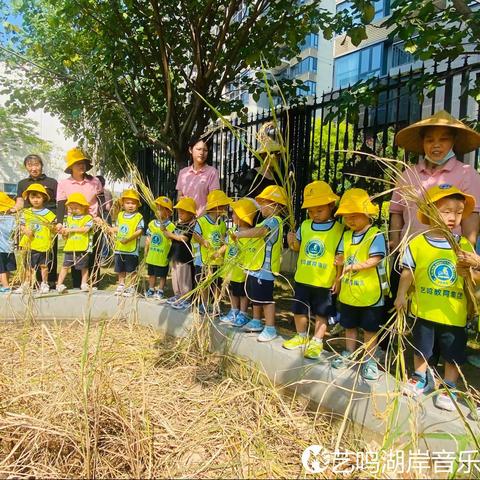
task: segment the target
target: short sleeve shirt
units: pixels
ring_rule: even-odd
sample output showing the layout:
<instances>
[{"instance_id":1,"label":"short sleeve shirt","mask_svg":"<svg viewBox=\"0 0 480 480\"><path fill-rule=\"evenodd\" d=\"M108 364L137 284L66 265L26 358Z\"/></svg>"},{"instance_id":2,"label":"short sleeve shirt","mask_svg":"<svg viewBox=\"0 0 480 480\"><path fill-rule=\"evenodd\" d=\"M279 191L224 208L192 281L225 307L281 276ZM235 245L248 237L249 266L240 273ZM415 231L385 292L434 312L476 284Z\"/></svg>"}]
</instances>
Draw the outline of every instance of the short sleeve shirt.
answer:
<instances>
[{"instance_id":1,"label":"short sleeve shirt","mask_svg":"<svg viewBox=\"0 0 480 480\"><path fill-rule=\"evenodd\" d=\"M71 176L69 178L62 180L58 183L57 196L57 201L65 201L70 194L75 193L80 193L84 195L89 205L89 213L94 217L98 216L99 210L98 211L99 206L97 196L102 192L103 188L100 181L95 177L87 178L81 181L74 180Z\"/></svg>"},{"instance_id":2,"label":"short sleeve shirt","mask_svg":"<svg viewBox=\"0 0 480 480\"><path fill-rule=\"evenodd\" d=\"M20 180L17 186L17 198L23 198L22 195L27 188L34 183L38 183L44 186L50 198L45 204L44 207L56 213L56 201L58 181L54 179L43 174L38 177L34 178L30 176L24 179ZM32 207L27 198L25 201L25 207L27 208Z\"/></svg>"}]
</instances>

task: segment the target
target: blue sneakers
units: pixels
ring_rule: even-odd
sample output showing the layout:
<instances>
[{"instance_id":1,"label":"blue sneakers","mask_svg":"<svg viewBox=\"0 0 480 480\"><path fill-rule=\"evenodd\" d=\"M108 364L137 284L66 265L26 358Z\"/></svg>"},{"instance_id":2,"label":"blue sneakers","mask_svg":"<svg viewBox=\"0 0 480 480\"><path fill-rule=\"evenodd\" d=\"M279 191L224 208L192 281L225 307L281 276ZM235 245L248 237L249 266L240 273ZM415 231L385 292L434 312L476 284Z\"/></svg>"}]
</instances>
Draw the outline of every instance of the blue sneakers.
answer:
<instances>
[{"instance_id":1,"label":"blue sneakers","mask_svg":"<svg viewBox=\"0 0 480 480\"><path fill-rule=\"evenodd\" d=\"M254 319L253 319L243 326L242 330L246 332L261 332L264 328L263 324L260 320Z\"/></svg>"},{"instance_id":2,"label":"blue sneakers","mask_svg":"<svg viewBox=\"0 0 480 480\"><path fill-rule=\"evenodd\" d=\"M12 289L9 287L0 287L0 293L8 293L12 292Z\"/></svg>"},{"instance_id":3,"label":"blue sneakers","mask_svg":"<svg viewBox=\"0 0 480 480\"><path fill-rule=\"evenodd\" d=\"M145 297L148 298L153 298L155 295L155 289L151 288L149 288L145 293Z\"/></svg>"},{"instance_id":4,"label":"blue sneakers","mask_svg":"<svg viewBox=\"0 0 480 480\"><path fill-rule=\"evenodd\" d=\"M261 333L260 334L257 338L257 341L262 342L267 342L271 341L277 337L277 332L275 327L273 326L265 326Z\"/></svg>"},{"instance_id":5,"label":"blue sneakers","mask_svg":"<svg viewBox=\"0 0 480 480\"><path fill-rule=\"evenodd\" d=\"M239 310L231 308L229 311L226 315L221 316L219 320L220 323L232 325L234 322Z\"/></svg>"},{"instance_id":6,"label":"blue sneakers","mask_svg":"<svg viewBox=\"0 0 480 480\"><path fill-rule=\"evenodd\" d=\"M252 320L249 316L242 312L239 312L236 316L232 324L235 327L243 327L246 325Z\"/></svg>"}]
</instances>

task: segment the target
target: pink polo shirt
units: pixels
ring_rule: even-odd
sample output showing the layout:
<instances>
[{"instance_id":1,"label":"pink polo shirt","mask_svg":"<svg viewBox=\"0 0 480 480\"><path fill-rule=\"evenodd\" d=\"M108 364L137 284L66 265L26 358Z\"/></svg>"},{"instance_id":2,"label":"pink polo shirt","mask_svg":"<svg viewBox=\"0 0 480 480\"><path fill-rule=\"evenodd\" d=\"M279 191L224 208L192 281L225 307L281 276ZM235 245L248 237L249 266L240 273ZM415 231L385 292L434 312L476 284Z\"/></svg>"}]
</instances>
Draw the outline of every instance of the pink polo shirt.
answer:
<instances>
[{"instance_id":1,"label":"pink polo shirt","mask_svg":"<svg viewBox=\"0 0 480 480\"><path fill-rule=\"evenodd\" d=\"M432 171L426 167L425 160L421 160L418 164L411 166L412 170L405 170L397 183L397 187L404 185L412 185L417 188L418 194L422 195L422 186L425 191L430 187L442 184L449 184L457 187L462 191L475 197L476 203L475 212L480 212L480 175L472 166L463 163L459 161L454 157L447 162L441 167ZM404 235L409 224L410 224L410 234L426 230L428 227L419 222L416 215L417 211L417 205L413 202L407 202L402 196L401 190L397 190L393 192L390 208L390 213L395 213L402 214L404 222L404 226L402 230L402 236ZM460 228L454 232L460 234Z\"/></svg>"},{"instance_id":2,"label":"pink polo shirt","mask_svg":"<svg viewBox=\"0 0 480 480\"><path fill-rule=\"evenodd\" d=\"M193 166L189 166L182 169L179 172L176 186L176 190L183 196L187 196L192 198L196 201L197 207L197 216L201 215L204 211L207 200L207 196L209 192L220 189L218 169L208 165L204 165L200 170L194 170Z\"/></svg>"},{"instance_id":3,"label":"pink polo shirt","mask_svg":"<svg viewBox=\"0 0 480 480\"><path fill-rule=\"evenodd\" d=\"M95 177L89 179L85 179L79 182L75 180L70 176L69 178L59 181L57 189L57 202L66 200L69 195L73 193L79 193L83 194L90 205L89 212L92 216L96 217L98 214L98 203L97 196L102 190L101 182Z\"/></svg>"}]
</instances>

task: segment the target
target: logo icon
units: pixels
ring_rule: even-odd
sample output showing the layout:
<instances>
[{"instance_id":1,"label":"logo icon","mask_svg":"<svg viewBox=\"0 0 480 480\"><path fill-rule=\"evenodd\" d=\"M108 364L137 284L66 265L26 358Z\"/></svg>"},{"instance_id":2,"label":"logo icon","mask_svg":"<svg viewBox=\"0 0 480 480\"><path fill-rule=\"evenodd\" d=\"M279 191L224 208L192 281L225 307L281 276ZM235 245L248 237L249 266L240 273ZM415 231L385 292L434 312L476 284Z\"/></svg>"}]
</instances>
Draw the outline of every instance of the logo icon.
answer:
<instances>
[{"instance_id":1,"label":"logo icon","mask_svg":"<svg viewBox=\"0 0 480 480\"><path fill-rule=\"evenodd\" d=\"M428 271L428 275L431 281L435 284L442 287L447 287L452 285L456 282L457 278L457 274L455 266L450 260L446 259L440 259L433 262L429 267Z\"/></svg>"},{"instance_id":2,"label":"logo icon","mask_svg":"<svg viewBox=\"0 0 480 480\"><path fill-rule=\"evenodd\" d=\"M212 242L214 246L220 246L221 242L221 237L219 232L213 232L211 238L212 238Z\"/></svg>"},{"instance_id":3,"label":"logo icon","mask_svg":"<svg viewBox=\"0 0 480 480\"><path fill-rule=\"evenodd\" d=\"M128 226L126 225L121 225L119 230L120 232L120 233L124 234L128 233Z\"/></svg>"},{"instance_id":4,"label":"logo icon","mask_svg":"<svg viewBox=\"0 0 480 480\"><path fill-rule=\"evenodd\" d=\"M162 237L158 235L153 235L152 238L152 244L158 245L162 243Z\"/></svg>"},{"instance_id":5,"label":"logo icon","mask_svg":"<svg viewBox=\"0 0 480 480\"><path fill-rule=\"evenodd\" d=\"M235 245L230 245L228 249L228 253L227 254L229 258L232 258L237 256L239 252L239 248Z\"/></svg>"},{"instance_id":6,"label":"logo icon","mask_svg":"<svg viewBox=\"0 0 480 480\"><path fill-rule=\"evenodd\" d=\"M323 243L319 240L311 240L309 241L308 241L305 247L305 252L308 257L311 258L315 259L320 257L324 254L325 250L325 247Z\"/></svg>"}]
</instances>

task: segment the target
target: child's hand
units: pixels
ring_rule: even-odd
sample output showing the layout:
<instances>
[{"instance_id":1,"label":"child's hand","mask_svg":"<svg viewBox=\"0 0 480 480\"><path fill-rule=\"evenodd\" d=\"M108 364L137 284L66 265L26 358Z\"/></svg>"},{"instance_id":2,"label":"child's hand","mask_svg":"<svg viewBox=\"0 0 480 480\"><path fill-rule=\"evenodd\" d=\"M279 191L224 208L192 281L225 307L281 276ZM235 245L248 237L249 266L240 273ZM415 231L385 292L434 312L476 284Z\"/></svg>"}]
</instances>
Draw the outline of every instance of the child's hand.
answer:
<instances>
[{"instance_id":1,"label":"child's hand","mask_svg":"<svg viewBox=\"0 0 480 480\"><path fill-rule=\"evenodd\" d=\"M64 236L66 236L71 233L71 229L69 228L64 228L61 230L61 234Z\"/></svg>"},{"instance_id":2,"label":"child's hand","mask_svg":"<svg viewBox=\"0 0 480 480\"><path fill-rule=\"evenodd\" d=\"M457 256L457 272L459 268L471 267L476 269L480 267L480 257L476 254L472 252L468 252L461 250Z\"/></svg>"},{"instance_id":3,"label":"child's hand","mask_svg":"<svg viewBox=\"0 0 480 480\"><path fill-rule=\"evenodd\" d=\"M106 223L101 217L98 216L93 219L93 220L96 225L100 225Z\"/></svg>"},{"instance_id":4,"label":"child's hand","mask_svg":"<svg viewBox=\"0 0 480 480\"><path fill-rule=\"evenodd\" d=\"M229 232L229 235L233 242L237 243L238 242L238 238L235 232Z\"/></svg>"},{"instance_id":5,"label":"child's hand","mask_svg":"<svg viewBox=\"0 0 480 480\"><path fill-rule=\"evenodd\" d=\"M334 294L339 294L341 286L341 278L337 278L334 283L331 289L331 293Z\"/></svg>"},{"instance_id":6,"label":"child's hand","mask_svg":"<svg viewBox=\"0 0 480 480\"><path fill-rule=\"evenodd\" d=\"M350 264L348 265L344 265L343 270L343 274L345 274L350 272L354 272L358 271L358 264Z\"/></svg>"},{"instance_id":7,"label":"child's hand","mask_svg":"<svg viewBox=\"0 0 480 480\"><path fill-rule=\"evenodd\" d=\"M64 228L62 223L57 223L55 227L55 229L57 233L61 233L62 229Z\"/></svg>"},{"instance_id":8,"label":"child's hand","mask_svg":"<svg viewBox=\"0 0 480 480\"><path fill-rule=\"evenodd\" d=\"M468 266L460 266L457 264L456 270L458 275L465 278L470 276L470 267Z\"/></svg>"},{"instance_id":9,"label":"child's hand","mask_svg":"<svg viewBox=\"0 0 480 480\"><path fill-rule=\"evenodd\" d=\"M407 311L408 303L407 298L404 296L397 296L394 302L394 308L398 311L396 312Z\"/></svg>"},{"instance_id":10,"label":"child's hand","mask_svg":"<svg viewBox=\"0 0 480 480\"><path fill-rule=\"evenodd\" d=\"M128 238L123 238L119 240L121 242L119 243L126 244L130 241L130 237L126 237Z\"/></svg>"},{"instance_id":11,"label":"child's hand","mask_svg":"<svg viewBox=\"0 0 480 480\"><path fill-rule=\"evenodd\" d=\"M202 244L204 248L208 249L212 248L211 247L210 243L206 240L205 241L204 239Z\"/></svg>"},{"instance_id":12,"label":"child's hand","mask_svg":"<svg viewBox=\"0 0 480 480\"><path fill-rule=\"evenodd\" d=\"M33 232L30 228L26 227L24 227L24 234L28 237L32 238L34 237L34 233Z\"/></svg>"},{"instance_id":13,"label":"child's hand","mask_svg":"<svg viewBox=\"0 0 480 480\"><path fill-rule=\"evenodd\" d=\"M342 255L336 255L335 258L334 264L337 266L342 266L344 263L344 256Z\"/></svg>"},{"instance_id":14,"label":"child's hand","mask_svg":"<svg viewBox=\"0 0 480 480\"><path fill-rule=\"evenodd\" d=\"M294 244L295 240L296 240L296 236L294 232L289 232L287 235L287 241L289 245L289 246L293 244Z\"/></svg>"}]
</instances>

